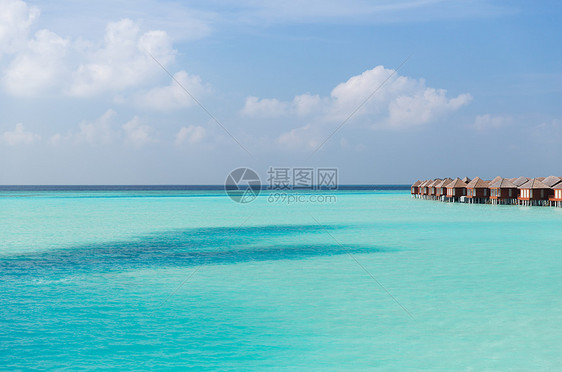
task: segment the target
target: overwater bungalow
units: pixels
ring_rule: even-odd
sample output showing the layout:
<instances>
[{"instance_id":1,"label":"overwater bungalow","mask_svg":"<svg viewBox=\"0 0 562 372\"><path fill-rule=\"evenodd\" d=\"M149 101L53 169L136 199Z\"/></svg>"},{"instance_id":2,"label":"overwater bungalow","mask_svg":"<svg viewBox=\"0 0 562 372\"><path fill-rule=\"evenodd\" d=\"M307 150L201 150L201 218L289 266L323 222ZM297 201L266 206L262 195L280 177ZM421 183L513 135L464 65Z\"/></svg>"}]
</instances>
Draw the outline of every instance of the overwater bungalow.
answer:
<instances>
[{"instance_id":1,"label":"overwater bungalow","mask_svg":"<svg viewBox=\"0 0 562 372\"><path fill-rule=\"evenodd\" d=\"M457 178L446 185L447 191L446 200L449 201L456 202L454 201L459 201L460 197L465 196L466 194L466 183L461 180L461 179L457 177Z\"/></svg>"},{"instance_id":2,"label":"overwater bungalow","mask_svg":"<svg viewBox=\"0 0 562 372\"><path fill-rule=\"evenodd\" d=\"M419 191L419 186L422 182L419 180L418 179L411 187L411 194L413 195L417 195Z\"/></svg>"},{"instance_id":3,"label":"overwater bungalow","mask_svg":"<svg viewBox=\"0 0 562 372\"><path fill-rule=\"evenodd\" d=\"M420 185L420 197L423 198L427 195L428 189L426 185L430 182L432 181L430 180L424 180L426 181L422 181L422 182Z\"/></svg>"},{"instance_id":4,"label":"overwater bungalow","mask_svg":"<svg viewBox=\"0 0 562 372\"><path fill-rule=\"evenodd\" d=\"M550 198L553 194L552 188L548 186L538 179L536 178L528 181L524 185L519 186L519 195L518 200L520 205L539 205L543 206L548 204Z\"/></svg>"},{"instance_id":5,"label":"overwater bungalow","mask_svg":"<svg viewBox=\"0 0 562 372\"><path fill-rule=\"evenodd\" d=\"M429 197L432 199L436 199L436 192L437 190L436 185L442 181L442 180L438 178L429 184Z\"/></svg>"},{"instance_id":6,"label":"overwater bungalow","mask_svg":"<svg viewBox=\"0 0 562 372\"><path fill-rule=\"evenodd\" d=\"M440 199L447 196L447 189L446 185L447 185L454 180L449 178L445 178L439 182L435 185L436 190L436 194L435 195L436 199Z\"/></svg>"},{"instance_id":7,"label":"overwater bungalow","mask_svg":"<svg viewBox=\"0 0 562 372\"><path fill-rule=\"evenodd\" d=\"M489 187L489 181L485 181L478 177L476 177L466 185L466 198L469 203L486 203L490 195L488 185Z\"/></svg>"},{"instance_id":8,"label":"overwater bungalow","mask_svg":"<svg viewBox=\"0 0 562 372\"><path fill-rule=\"evenodd\" d=\"M550 198L550 205L552 205L558 207L562 207L562 181L555 186L553 188L554 195Z\"/></svg>"},{"instance_id":9,"label":"overwater bungalow","mask_svg":"<svg viewBox=\"0 0 562 372\"><path fill-rule=\"evenodd\" d=\"M467 177L465 177L461 180L467 184L471 182L471 179Z\"/></svg>"},{"instance_id":10,"label":"overwater bungalow","mask_svg":"<svg viewBox=\"0 0 562 372\"><path fill-rule=\"evenodd\" d=\"M517 186L507 179L497 177L493 180L492 180L489 186L490 192L490 199L493 204L512 204L516 203L518 194L518 190Z\"/></svg>"}]
</instances>

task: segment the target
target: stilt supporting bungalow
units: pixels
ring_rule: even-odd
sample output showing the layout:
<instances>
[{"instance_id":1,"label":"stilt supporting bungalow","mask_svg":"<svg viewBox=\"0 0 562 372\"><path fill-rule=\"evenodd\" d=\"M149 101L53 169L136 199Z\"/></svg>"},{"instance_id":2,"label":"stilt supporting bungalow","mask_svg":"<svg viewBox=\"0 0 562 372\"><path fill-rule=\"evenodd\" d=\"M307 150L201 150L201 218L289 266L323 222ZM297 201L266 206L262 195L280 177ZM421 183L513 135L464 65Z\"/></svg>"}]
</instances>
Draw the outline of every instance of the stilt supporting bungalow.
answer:
<instances>
[{"instance_id":1,"label":"stilt supporting bungalow","mask_svg":"<svg viewBox=\"0 0 562 372\"><path fill-rule=\"evenodd\" d=\"M549 204L549 198L553 196L553 192L552 188L546 185L541 181L536 178L526 182L524 185L519 186L519 194L518 201L520 205L531 206L545 206Z\"/></svg>"},{"instance_id":2,"label":"stilt supporting bungalow","mask_svg":"<svg viewBox=\"0 0 562 372\"><path fill-rule=\"evenodd\" d=\"M418 181L414 183L411 187L411 195L414 196L418 195L419 190L419 186L421 183L421 181L419 179Z\"/></svg>"},{"instance_id":3,"label":"stilt supporting bungalow","mask_svg":"<svg viewBox=\"0 0 562 372\"><path fill-rule=\"evenodd\" d=\"M467 184L466 189L467 189L466 196L467 202L473 204L481 204L486 203L489 199L490 194L488 186L489 186L489 181L485 181L477 177L471 181Z\"/></svg>"},{"instance_id":4,"label":"stilt supporting bungalow","mask_svg":"<svg viewBox=\"0 0 562 372\"><path fill-rule=\"evenodd\" d=\"M456 202L460 201L460 198L466 195L466 183L459 178L455 179L446 185L447 190L446 201L452 202Z\"/></svg>"},{"instance_id":5,"label":"stilt supporting bungalow","mask_svg":"<svg viewBox=\"0 0 562 372\"><path fill-rule=\"evenodd\" d=\"M515 204L517 200L518 192L518 188L513 183L506 179L500 177L498 181L494 182L489 185L490 191L490 199L493 204Z\"/></svg>"}]
</instances>

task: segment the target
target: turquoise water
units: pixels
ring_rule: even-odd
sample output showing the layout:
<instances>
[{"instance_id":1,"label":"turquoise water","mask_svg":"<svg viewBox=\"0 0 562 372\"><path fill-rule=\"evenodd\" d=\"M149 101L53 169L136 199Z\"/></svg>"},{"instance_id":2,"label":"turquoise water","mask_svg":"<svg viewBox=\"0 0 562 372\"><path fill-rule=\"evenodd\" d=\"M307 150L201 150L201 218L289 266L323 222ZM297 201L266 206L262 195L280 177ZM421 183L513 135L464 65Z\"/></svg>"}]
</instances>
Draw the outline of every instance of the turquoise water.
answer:
<instances>
[{"instance_id":1,"label":"turquoise water","mask_svg":"<svg viewBox=\"0 0 562 372\"><path fill-rule=\"evenodd\" d=\"M411 199L407 192L337 192L337 203L269 203L264 195L246 206L234 203L220 192L170 191L66 192L3 192L0 197L0 368L7 370L22 369L215 370L268 368L338 370L358 369L403 370L557 370L562 364L562 209L451 204Z\"/></svg>"}]
</instances>

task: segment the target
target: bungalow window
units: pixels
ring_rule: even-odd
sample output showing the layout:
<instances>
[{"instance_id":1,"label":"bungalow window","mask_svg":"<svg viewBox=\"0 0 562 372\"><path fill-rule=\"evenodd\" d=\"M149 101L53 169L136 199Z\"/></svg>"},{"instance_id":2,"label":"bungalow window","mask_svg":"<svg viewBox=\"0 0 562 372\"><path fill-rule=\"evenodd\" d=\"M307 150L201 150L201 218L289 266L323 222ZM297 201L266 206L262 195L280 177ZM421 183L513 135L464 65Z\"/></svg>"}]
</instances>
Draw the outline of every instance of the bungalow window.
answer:
<instances>
[{"instance_id":1,"label":"bungalow window","mask_svg":"<svg viewBox=\"0 0 562 372\"><path fill-rule=\"evenodd\" d=\"M511 189L509 189L509 197L512 197L513 190Z\"/></svg>"}]
</instances>

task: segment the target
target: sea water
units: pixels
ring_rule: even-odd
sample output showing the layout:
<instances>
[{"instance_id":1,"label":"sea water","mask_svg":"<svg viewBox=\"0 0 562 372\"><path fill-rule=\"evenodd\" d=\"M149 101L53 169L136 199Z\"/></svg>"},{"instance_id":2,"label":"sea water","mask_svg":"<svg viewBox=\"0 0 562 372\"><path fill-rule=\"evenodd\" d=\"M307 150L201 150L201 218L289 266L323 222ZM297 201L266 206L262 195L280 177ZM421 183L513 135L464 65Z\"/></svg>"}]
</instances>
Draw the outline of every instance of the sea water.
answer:
<instances>
[{"instance_id":1,"label":"sea water","mask_svg":"<svg viewBox=\"0 0 562 372\"><path fill-rule=\"evenodd\" d=\"M412 199L406 191L338 191L330 202L275 202L264 193L251 203L237 204L217 190L119 190L55 191L17 190L0 192L0 369L215 370L309 369L328 370L558 370L562 362L562 209L553 208L456 204Z\"/></svg>"}]
</instances>

